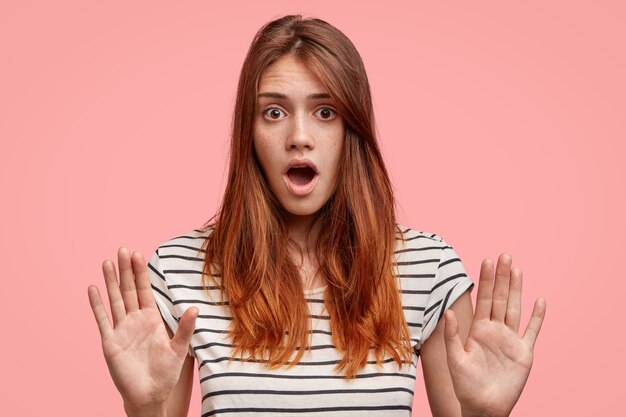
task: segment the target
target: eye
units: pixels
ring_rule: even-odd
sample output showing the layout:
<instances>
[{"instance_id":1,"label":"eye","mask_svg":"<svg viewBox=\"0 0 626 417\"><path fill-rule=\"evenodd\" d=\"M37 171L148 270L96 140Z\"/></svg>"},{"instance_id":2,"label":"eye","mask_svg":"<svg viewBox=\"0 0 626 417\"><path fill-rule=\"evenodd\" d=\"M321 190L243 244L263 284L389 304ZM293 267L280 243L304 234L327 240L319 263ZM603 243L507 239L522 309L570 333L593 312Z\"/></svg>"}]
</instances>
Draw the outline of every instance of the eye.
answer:
<instances>
[{"instance_id":1,"label":"eye","mask_svg":"<svg viewBox=\"0 0 626 417\"><path fill-rule=\"evenodd\" d=\"M331 120L335 118L336 116L336 111L333 109L328 107L319 108L316 112L321 119L326 120Z\"/></svg>"},{"instance_id":2,"label":"eye","mask_svg":"<svg viewBox=\"0 0 626 417\"><path fill-rule=\"evenodd\" d=\"M267 109L263 112L265 117L274 120L281 118L281 115L284 115L284 112L280 109L276 107L272 107Z\"/></svg>"}]
</instances>

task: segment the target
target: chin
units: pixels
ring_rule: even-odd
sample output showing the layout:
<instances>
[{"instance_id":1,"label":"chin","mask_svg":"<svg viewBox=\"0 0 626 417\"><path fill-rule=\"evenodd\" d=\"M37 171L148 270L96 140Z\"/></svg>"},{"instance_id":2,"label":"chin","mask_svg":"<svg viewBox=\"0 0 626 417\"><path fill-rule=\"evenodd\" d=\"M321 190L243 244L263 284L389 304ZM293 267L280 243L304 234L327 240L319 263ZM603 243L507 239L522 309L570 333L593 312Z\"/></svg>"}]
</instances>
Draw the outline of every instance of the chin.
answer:
<instances>
[{"instance_id":1,"label":"chin","mask_svg":"<svg viewBox=\"0 0 626 417\"><path fill-rule=\"evenodd\" d=\"M281 202L282 207L292 216L305 217L315 215L322 208L323 204L319 204L303 203L300 204L292 202Z\"/></svg>"},{"instance_id":2,"label":"chin","mask_svg":"<svg viewBox=\"0 0 626 417\"><path fill-rule=\"evenodd\" d=\"M316 208L291 207L287 207L283 206L286 211L291 215L293 216L304 217L315 215L321 208L321 206Z\"/></svg>"}]
</instances>

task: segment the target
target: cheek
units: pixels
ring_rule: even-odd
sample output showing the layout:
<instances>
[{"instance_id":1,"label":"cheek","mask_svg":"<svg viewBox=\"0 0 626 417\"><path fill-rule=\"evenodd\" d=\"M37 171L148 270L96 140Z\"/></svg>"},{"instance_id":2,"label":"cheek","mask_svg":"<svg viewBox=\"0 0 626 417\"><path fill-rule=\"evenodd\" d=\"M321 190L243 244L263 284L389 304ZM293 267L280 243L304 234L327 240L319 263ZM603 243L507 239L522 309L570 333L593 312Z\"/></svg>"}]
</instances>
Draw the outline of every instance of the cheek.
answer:
<instances>
[{"instance_id":1,"label":"cheek","mask_svg":"<svg viewBox=\"0 0 626 417\"><path fill-rule=\"evenodd\" d=\"M276 171L280 165L277 157L277 153L270 140L266 140L262 137L255 136L254 141L254 152L263 172L270 182L272 178L276 176Z\"/></svg>"},{"instance_id":2,"label":"cheek","mask_svg":"<svg viewBox=\"0 0 626 417\"><path fill-rule=\"evenodd\" d=\"M338 166L341 160L342 155L344 147L344 142L345 140L343 130L335 135L332 140L332 144L331 153L333 156L333 160L335 168L335 172L339 170Z\"/></svg>"},{"instance_id":3,"label":"cheek","mask_svg":"<svg viewBox=\"0 0 626 417\"><path fill-rule=\"evenodd\" d=\"M260 127L255 127L253 131L253 141L255 149L258 154L263 155L265 159L271 156L276 154L276 150L277 142L275 139L277 136L276 132L266 128Z\"/></svg>"},{"instance_id":4,"label":"cheek","mask_svg":"<svg viewBox=\"0 0 626 417\"><path fill-rule=\"evenodd\" d=\"M267 166L268 152L269 151L268 146L268 141L264 137L263 132L258 129L254 130L253 142L254 152L258 161L264 169Z\"/></svg>"}]
</instances>

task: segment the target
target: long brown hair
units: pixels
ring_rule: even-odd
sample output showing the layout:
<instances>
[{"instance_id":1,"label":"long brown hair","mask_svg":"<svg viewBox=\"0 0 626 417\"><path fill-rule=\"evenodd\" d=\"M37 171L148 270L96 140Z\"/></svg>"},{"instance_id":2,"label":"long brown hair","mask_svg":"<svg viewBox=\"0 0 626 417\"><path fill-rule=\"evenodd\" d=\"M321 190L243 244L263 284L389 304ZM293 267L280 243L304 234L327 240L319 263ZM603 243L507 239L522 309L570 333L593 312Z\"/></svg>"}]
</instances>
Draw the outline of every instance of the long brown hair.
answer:
<instances>
[{"instance_id":1,"label":"long brown hair","mask_svg":"<svg viewBox=\"0 0 626 417\"><path fill-rule=\"evenodd\" d=\"M271 191L254 153L253 134L259 78L264 70L279 58L289 54L300 60L316 75L327 89L345 123L345 140L339 165L338 182L334 193L318 213L315 220L320 227L314 244L320 273L326 279L325 302L330 318L334 346L343 356L336 369L350 378L366 365L370 349L374 349L376 361L380 365L388 353L400 367L411 360L411 348L409 334L393 269L393 251L397 230L392 189L376 139L373 109L368 79L360 56L351 41L340 31L323 20L290 15L268 23L257 32L244 61L239 81L233 121L228 180L220 210L204 227L214 229L205 243L206 255L204 274L222 287L222 296L228 300L233 316L230 332L235 354L263 360L272 368L297 363L310 345L308 311L298 267L288 254L289 243L285 211ZM219 283L212 274L222 276Z\"/></svg>"}]
</instances>

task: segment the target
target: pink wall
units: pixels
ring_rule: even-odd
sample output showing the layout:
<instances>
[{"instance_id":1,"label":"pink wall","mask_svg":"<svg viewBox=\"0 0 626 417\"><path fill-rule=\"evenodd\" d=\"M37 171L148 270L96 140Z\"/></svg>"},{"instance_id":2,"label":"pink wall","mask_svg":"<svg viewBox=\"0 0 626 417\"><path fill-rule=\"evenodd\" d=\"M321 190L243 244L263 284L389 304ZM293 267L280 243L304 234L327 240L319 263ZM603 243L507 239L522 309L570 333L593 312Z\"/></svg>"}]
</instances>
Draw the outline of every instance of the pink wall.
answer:
<instances>
[{"instance_id":1,"label":"pink wall","mask_svg":"<svg viewBox=\"0 0 626 417\"><path fill-rule=\"evenodd\" d=\"M99 265L123 244L149 255L160 242L200 225L213 214L223 189L228 132L238 71L255 30L270 19L293 11L320 17L338 26L352 39L363 56L372 85L381 139L400 205L400 220L408 226L438 233L456 247L472 277L477 278L481 259L509 251L525 276L525 319L536 296L548 299L547 318L536 348L535 367L514 416L614 414L622 406L625 342L617 320L626 286L623 271L626 200L625 190L626 90L625 8L620 1L434 2L390 1L371 3L318 0L314 2L268 1L245 6L236 2L145 2L15 1L0 3L0 183L2 191L0 253L4 282L0 306L4 320L0 359L5 386L2 393L3 415L41 415L101 416L122 415L119 398L109 378L86 295L87 284L103 284ZM415 416L430 415L420 386L415 395ZM190 415L198 415L198 392Z\"/></svg>"}]
</instances>

